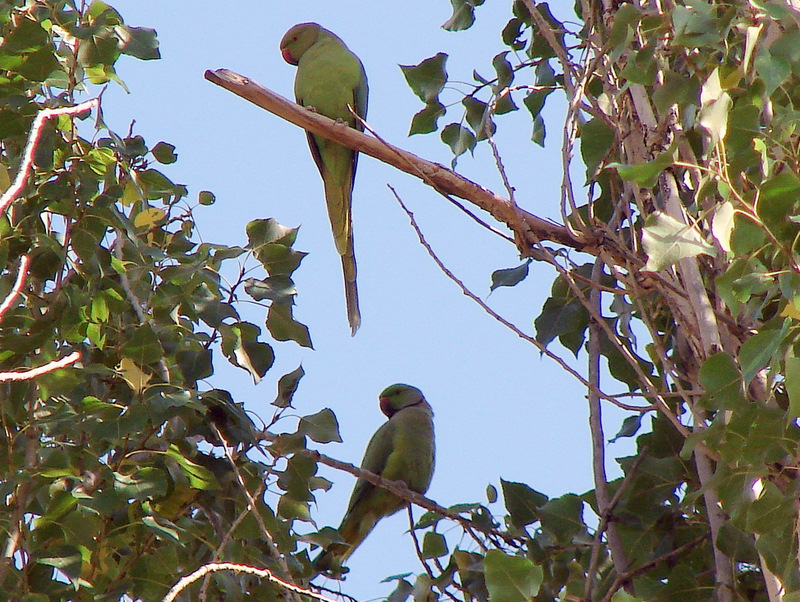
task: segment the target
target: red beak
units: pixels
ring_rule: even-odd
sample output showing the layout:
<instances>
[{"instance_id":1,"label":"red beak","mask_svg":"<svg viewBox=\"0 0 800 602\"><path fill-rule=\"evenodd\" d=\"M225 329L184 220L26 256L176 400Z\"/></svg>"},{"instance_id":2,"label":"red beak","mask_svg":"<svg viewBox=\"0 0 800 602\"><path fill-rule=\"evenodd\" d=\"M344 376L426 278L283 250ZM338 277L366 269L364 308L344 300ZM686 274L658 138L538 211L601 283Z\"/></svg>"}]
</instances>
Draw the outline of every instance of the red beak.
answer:
<instances>
[{"instance_id":1,"label":"red beak","mask_svg":"<svg viewBox=\"0 0 800 602\"><path fill-rule=\"evenodd\" d=\"M289 49L284 47L281 51L281 53L283 57L286 62L293 65L297 65L297 61L292 57Z\"/></svg>"},{"instance_id":2,"label":"red beak","mask_svg":"<svg viewBox=\"0 0 800 602\"><path fill-rule=\"evenodd\" d=\"M382 412L385 415L390 418L396 412L391 405L388 397L380 397L380 408Z\"/></svg>"}]
</instances>

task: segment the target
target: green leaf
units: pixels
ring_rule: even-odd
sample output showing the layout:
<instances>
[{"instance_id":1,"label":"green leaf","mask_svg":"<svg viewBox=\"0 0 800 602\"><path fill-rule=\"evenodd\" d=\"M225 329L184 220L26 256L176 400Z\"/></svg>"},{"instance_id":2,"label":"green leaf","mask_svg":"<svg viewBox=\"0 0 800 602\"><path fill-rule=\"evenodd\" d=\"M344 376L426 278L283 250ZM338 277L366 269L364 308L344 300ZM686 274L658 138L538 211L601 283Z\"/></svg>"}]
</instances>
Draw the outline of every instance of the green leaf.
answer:
<instances>
[{"instance_id":1,"label":"green leaf","mask_svg":"<svg viewBox=\"0 0 800 602\"><path fill-rule=\"evenodd\" d=\"M405 579L395 576L394 578L398 581L396 587L387 598L386 602L405 602L414 590L412 584ZM387 581L386 579L381 582Z\"/></svg>"},{"instance_id":2,"label":"green leaf","mask_svg":"<svg viewBox=\"0 0 800 602\"><path fill-rule=\"evenodd\" d=\"M506 508L510 514L512 523L516 526L520 528L539 520L538 510L548 501L547 496L538 492L523 483L511 482L501 479L501 486L503 493Z\"/></svg>"},{"instance_id":3,"label":"green leaf","mask_svg":"<svg viewBox=\"0 0 800 602\"><path fill-rule=\"evenodd\" d=\"M409 131L409 135L430 133L437 130L439 117L443 116L445 112L445 107L437 101L428 104L413 116Z\"/></svg>"},{"instance_id":4,"label":"green leaf","mask_svg":"<svg viewBox=\"0 0 800 602\"><path fill-rule=\"evenodd\" d=\"M257 385L273 364L275 359L274 352L271 346L257 340L262 330L255 325L247 322L238 322L229 326L225 325L220 326L220 332L222 336L222 350L231 363L248 371Z\"/></svg>"},{"instance_id":5,"label":"green leaf","mask_svg":"<svg viewBox=\"0 0 800 602\"><path fill-rule=\"evenodd\" d=\"M538 145L543 147L546 135L546 130L545 123L541 115L537 115L533 120L533 124L531 136L531 141Z\"/></svg>"},{"instance_id":6,"label":"green leaf","mask_svg":"<svg viewBox=\"0 0 800 602\"><path fill-rule=\"evenodd\" d=\"M729 410L739 407L746 403L743 389L742 376L733 358L726 353L720 352L710 357L703 362L699 374L699 383L715 401L713 409L725 409Z\"/></svg>"},{"instance_id":7,"label":"green leaf","mask_svg":"<svg viewBox=\"0 0 800 602\"><path fill-rule=\"evenodd\" d=\"M81 569L83 565L83 559L79 550L71 546L63 546L53 547L49 546L41 556L35 559L35 563L45 566L52 567L74 579L80 576ZM34 602L44 601L44 599L32 598L27 594L19 599Z\"/></svg>"},{"instance_id":8,"label":"green leaf","mask_svg":"<svg viewBox=\"0 0 800 602\"><path fill-rule=\"evenodd\" d=\"M166 474L161 470L151 467L145 467L130 475L118 473L114 473L114 489L122 497L128 500L142 500L156 498L166 495L168 486Z\"/></svg>"},{"instance_id":9,"label":"green leaf","mask_svg":"<svg viewBox=\"0 0 800 602\"><path fill-rule=\"evenodd\" d=\"M447 54L439 53L434 56L424 60L417 65L399 65L410 88L426 105L438 104L438 97L448 79L446 68Z\"/></svg>"},{"instance_id":10,"label":"green leaf","mask_svg":"<svg viewBox=\"0 0 800 602\"><path fill-rule=\"evenodd\" d=\"M342 442L339 432L339 427L338 422L333 412L330 409L326 408L314 414L301 417L298 427L297 433L304 435L319 443Z\"/></svg>"},{"instance_id":11,"label":"green leaf","mask_svg":"<svg viewBox=\"0 0 800 602\"><path fill-rule=\"evenodd\" d=\"M291 402L299 384L300 379L304 376L305 372L301 364L298 368L284 375L279 379L278 386L278 393L276 398L271 404L281 408L291 407Z\"/></svg>"},{"instance_id":12,"label":"green leaf","mask_svg":"<svg viewBox=\"0 0 800 602\"><path fill-rule=\"evenodd\" d=\"M624 419L618 433L613 438L609 440L609 443L613 443L620 439L634 436L638 431L641 425L642 414L634 414L636 415L629 416Z\"/></svg>"},{"instance_id":13,"label":"green leaf","mask_svg":"<svg viewBox=\"0 0 800 602\"><path fill-rule=\"evenodd\" d=\"M760 187L756 203L756 212L767 228L784 244L791 245L800 227L788 221L787 216L797 214L796 209L800 195L800 178L792 172L787 170L765 180Z\"/></svg>"},{"instance_id":14,"label":"green leaf","mask_svg":"<svg viewBox=\"0 0 800 602\"><path fill-rule=\"evenodd\" d=\"M243 283L246 291L251 297L257 301L268 300L280 303L293 303L297 291L293 281L287 275L277 275L261 280L250 278L246 279Z\"/></svg>"},{"instance_id":15,"label":"green leaf","mask_svg":"<svg viewBox=\"0 0 800 602\"><path fill-rule=\"evenodd\" d=\"M545 103L546 99L553 91L552 89L541 89L539 90L533 90L528 93L523 100L523 103L530 113L532 118L536 118L539 117Z\"/></svg>"},{"instance_id":16,"label":"green leaf","mask_svg":"<svg viewBox=\"0 0 800 602\"><path fill-rule=\"evenodd\" d=\"M789 418L793 419L800 416L800 359L794 356L786 357L785 364L785 383L786 389L789 399Z\"/></svg>"},{"instance_id":17,"label":"green leaf","mask_svg":"<svg viewBox=\"0 0 800 602\"><path fill-rule=\"evenodd\" d=\"M523 602L532 601L538 592L543 579L543 571L541 567L535 565L527 558L516 556L508 556L499 550L489 550L484 559L484 574L491 602Z\"/></svg>"},{"instance_id":18,"label":"green leaf","mask_svg":"<svg viewBox=\"0 0 800 602\"><path fill-rule=\"evenodd\" d=\"M249 240L247 248L252 250L255 256L271 276L282 275L289 276L298 268L306 253L296 251L291 248L296 238L298 230L297 228L291 229L283 226L272 218L264 220L255 220L248 223L246 229Z\"/></svg>"},{"instance_id":19,"label":"green leaf","mask_svg":"<svg viewBox=\"0 0 800 602\"><path fill-rule=\"evenodd\" d=\"M277 304L273 303L269 309L266 324L269 331L274 338L279 341L285 341L292 340L304 347L313 348L308 329L306 326L298 322L293 318L291 306L284 304Z\"/></svg>"},{"instance_id":20,"label":"green leaf","mask_svg":"<svg viewBox=\"0 0 800 602\"><path fill-rule=\"evenodd\" d=\"M549 40L539 29L538 25L534 25L535 34L531 38L531 42L526 54L531 58L550 58L556 56L556 52ZM535 8L545 20L554 34L557 45L561 48L565 48L564 32L569 29L561 22L554 17L547 2L536 3ZM528 12L527 17L517 14L528 23L534 23ZM527 7L521 2L515 2L515 11L519 5L526 10L523 11L527 14Z\"/></svg>"},{"instance_id":21,"label":"green leaf","mask_svg":"<svg viewBox=\"0 0 800 602\"><path fill-rule=\"evenodd\" d=\"M150 324L146 322L135 329L123 344L120 349L120 353L124 357L130 358L140 365L146 365L160 360L164 355L163 350Z\"/></svg>"},{"instance_id":22,"label":"green leaf","mask_svg":"<svg viewBox=\"0 0 800 602\"><path fill-rule=\"evenodd\" d=\"M181 541L181 536L182 530L178 528L175 524L161 517L149 516L144 516L142 519L142 523L149 529L154 532L159 539L167 539L179 544Z\"/></svg>"},{"instance_id":23,"label":"green leaf","mask_svg":"<svg viewBox=\"0 0 800 602\"><path fill-rule=\"evenodd\" d=\"M278 480L278 484L293 500L304 502L309 501L313 501L314 497L309 488L309 481L316 474L317 468L316 461L306 455L295 454L288 460L286 468L280 475Z\"/></svg>"},{"instance_id":24,"label":"green leaf","mask_svg":"<svg viewBox=\"0 0 800 602\"><path fill-rule=\"evenodd\" d=\"M309 504L308 502L300 501L294 499L288 495L284 495L279 498L277 509L278 515L288 520L295 519L315 524L311 517Z\"/></svg>"},{"instance_id":25,"label":"green leaf","mask_svg":"<svg viewBox=\"0 0 800 602\"><path fill-rule=\"evenodd\" d=\"M246 231L248 238L248 248L254 250L267 245L275 243L291 246L295 241L298 229L285 227L271 217L267 219L259 219L249 222L246 227Z\"/></svg>"},{"instance_id":26,"label":"green leaf","mask_svg":"<svg viewBox=\"0 0 800 602\"><path fill-rule=\"evenodd\" d=\"M558 336L563 345L577 355L583 343L590 318L588 311L579 300L567 291L564 298L554 296L547 299L539 316L535 319L534 324L536 331L536 339L542 344L547 345Z\"/></svg>"},{"instance_id":27,"label":"green leaf","mask_svg":"<svg viewBox=\"0 0 800 602\"><path fill-rule=\"evenodd\" d=\"M212 192L208 191L201 191L198 195L198 203L204 206L208 206L212 205L216 201L216 197Z\"/></svg>"},{"instance_id":28,"label":"green leaf","mask_svg":"<svg viewBox=\"0 0 800 602\"><path fill-rule=\"evenodd\" d=\"M473 152L476 144L476 137L469 129L455 123L450 123L441 131L441 138L451 149L454 156L457 157L468 151Z\"/></svg>"},{"instance_id":29,"label":"green leaf","mask_svg":"<svg viewBox=\"0 0 800 602\"><path fill-rule=\"evenodd\" d=\"M747 339L742 345L739 351L739 359L742 369L742 377L746 387L748 386L757 373L771 363L772 359L788 330L790 325L790 320L786 319L781 330L765 330Z\"/></svg>"},{"instance_id":30,"label":"green leaf","mask_svg":"<svg viewBox=\"0 0 800 602\"><path fill-rule=\"evenodd\" d=\"M602 162L609 156L610 151L613 151L613 147L616 137L614 130L601 120L596 118L592 118L580 128L580 144L581 155L587 168L587 178L594 176Z\"/></svg>"},{"instance_id":31,"label":"green leaf","mask_svg":"<svg viewBox=\"0 0 800 602\"><path fill-rule=\"evenodd\" d=\"M763 49L758 54L754 62L754 66L758 74L764 82L765 86L765 95L768 97L789 78L792 72L792 61L780 56L776 56L768 50Z\"/></svg>"},{"instance_id":32,"label":"green leaf","mask_svg":"<svg viewBox=\"0 0 800 602\"><path fill-rule=\"evenodd\" d=\"M166 164L170 164L177 161L178 156L175 150L175 146L171 144L162 141L156 144L151 151L154 157L159 163Z\"/></svg>"},{"instance_id":33,"label":"green leaf","mask_svg":"<svg viewBox=\"0 0 800 602\"><path fill-rule=\"evenodd\" d=\"M674 164L675 149L671 147L668 150L660 154L653 160L645 163L630 165L624 165L616 162L608 164L608 168L613 168L617 170L621 178L626 181L634 181L638 183L643 187L648 188L653 187L657 182L658 176L666 169Z\"/></svg>"},{"instance_id":34,"label":"green leaf","mask_svg":"<svg viewBox=\"0 0 800 602\"><path fill-rule=\"evenodd\" d=\"M550 499L538 509L538 513L542 529L548 532L558 544L565 546L569 545L574 537L586 529L582 519L583 502L576 494L567 494L561 497Z\"/></svg>"},{"instance_id":35,"label":"green leaf","mask_svg":"<svg viewBox=\"0 0 800 602\"><path fill-rule=\"evenodd\" d=\"M124 25L119 25L113 28L119 40L119 47L122 53L129 55L142 60L152 60L160 58L159 43L157 39L157 35L155 29L140 27L132 27Z\"/></svg>"},{"instance_id":36,"label":"green leaf","mask_svg":"<svg viewBox=\"0 0 800 602\"><path fill-rule=\"evenodd\" d=\"M715 540L716 547L729 558L737 562L741 562L756 565L759 563L758 553L754 544L754 540L751 534L742 531L736 527L730 522L726 522L720 527Z\"/></svg>"},{"instance_id":37,"label":"green leaf","mask_svg":"<svg viewBox=\"0 0 800 602\"><path fill-rule=\"evenodd\" d=\"M214 372L211 349L198 348L190 350L181 350L176 353L175 358L177 364L186 382L193 386L199 380L211 377Z\"/></svg>"},{"instance_id":38,"label":"green leaf","mask_svg":"<svg viewBox=\"0 0 800 602\"><path fill-rule=\"evenodd\" d=\"M676 219L660 211L656 211L647 217L642 234L642 243L648 256L647 264L644 269L648 271L658 271L664 269L685 258L694 257L700 254L715 256L717 251L714 246L705 241L699 231L691 225L680 222Z\"/></svg>"},{"instance_id":39,"label":"green leaf","mask_svg":"<svg viewBox=\"0 0 800 602\"><path fill-rule=\"evenodd\" d=\"M488 104L472 96L465 96L462 102L466 109L466 118L468 123L475 131L477 140L484 140L495 133L497 127L492 120Z\"/></svg>"},{"instance_id":40,"label":"green leaf","mask_svg":"<svg viewBox=\"0 0 800 602\"><path fill-rule=\"evenodd\" d=\"M504 44L510 47L515 51L521 51L525 46L525 42L522 38L522 27L524 24L522 20L516 17L514 17L508 21L502 32L501 36Z\"/></svg>"},{"instance_id":41,"label":"green leaf","mask_svg":"<svg viewBox=\"0 0 800 602\"><path fill-rule=\"evenodd\" d=\"M433 532L427 532L424 536L422 548L422 557L426 559L437 558L447 555L449 552L446 541L443 535Z\"/></svg>"},{"instance_id":42,"label":"green leaf","mask_svg":"<svg viewBox=\"0 0 800 602\"><path fill-rule=\"evenodd\" d=\"M17 73L23 77L33 82L41 82L48 78L54 70L59 69L60 65L52 49L46 47L42 47L31 53L27 53L20 56L22 60L15 64L6 66L11 71Z\"/></svg>"},{"instance_id":43,"label":"green leaf","mask_svg":"<svg viewBox=\"0 0 800 602\"><path fill-rule=\"evenodd\" d=\"M526 260L524 263L514 268L506 268L497 270L492 273L490 291L494 291L498 287L511 287L516 285L528 276L530 260Z\"/></svg>"},{"instance_id":44,"label":"green leaf","mask_svg":"<svg viewBox=\"0 0 800 602\"><path fill-rule=\"evenodd\" d=\"M791 493L787 494L782 493L776 485L765 479L761 479L763 489L760 495L752 504L747 514L747 529L756 533L767 533L783 524L791 524L795 518L795 502Z\"/></svg>"},{"instance_id":45,"label":"green leaf","mask_svg":"<svg viewBox=\"0 0 800 602\"><path fill-rule=\"evenodd\" d=\"M514 73L513 68L507 57L510 51L503 51L495 56L491 61L496 73L496 82L493 86L494 93L498 93L511 85L514 78Z\"/></svg>"},{"instance_id":46,"label":"green leaf","mask_svg":"<svg viewBox=\"0 0 800 602\"><path fill-rule=\"evenodd\" d=\"M450 0L452 8L452 15L441 27L448 31L460 31L465 30L473 25L475 19L474 12L475 7L483 4L484 0Z\"/></svg>"},{"instance_id":47,"label":"green leaf","mask_svg":"<svg viewBox=\"0 0 800 602\"><path fill-rule=\"evenodd\" d=\"M188 478L190 486L196 489L203 490L219 490L220 486L213 473L206 468L198 464L183 456L183 455L175 444L171 444L165 454L177 462L185 476Z\"/></svg>"},{"instance_id":48,"label":"green leaf","mask_svg":"<svg viewBox=\"0 0 800 602\"><path fill-rule=\"evenodd\" d=\"M679 5L669 12L675 30L673 44L684 46L688 48L698 48L708 45L712 45L723 40L725 33L725 28L720 26L715 16L715 8L710 4L702 0L697 0L686 6Z\"/></svg>"},{"instance_id":49,"label":"green leaf","mask_svg":"<svg viewBox=\"0 0 800 602\"><path fill-rule=\"evenodd\" d=\"M633 4L626 3L619 6L615 13L611 29L608 35L608 45L615 47L625 45L629 42L635 29L643 14L642 9Z\"/></svg>"}]
</instances>

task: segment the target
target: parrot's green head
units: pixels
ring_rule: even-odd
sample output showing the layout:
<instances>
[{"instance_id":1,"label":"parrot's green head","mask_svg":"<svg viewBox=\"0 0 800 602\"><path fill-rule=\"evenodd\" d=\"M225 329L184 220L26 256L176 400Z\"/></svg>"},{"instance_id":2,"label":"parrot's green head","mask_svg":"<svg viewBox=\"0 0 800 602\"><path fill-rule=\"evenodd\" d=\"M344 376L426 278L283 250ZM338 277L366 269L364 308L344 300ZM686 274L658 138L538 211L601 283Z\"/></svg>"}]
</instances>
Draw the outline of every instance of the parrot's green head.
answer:
<instances>
[{"instance_id":1,"label":"parrot's green head","mask_svg":"<svg viewBox=\"0 0 800 602\"><path fill-rule=\"evenodd\" d=\"M296 66L303 54L312 46L316 43L322 31L326 31L316 23L302 23L296 25L289 29L280 42L280 47L283 58L289 63Z\"/></svg>"},{"instance_id":2,"label":"parrot's green head","mask_svg":"<svg viewBox=\"0 0 800 602\"><path fill-rule=\"evenodd\" d=\"M422 393L418 388L404 384L395 384L388 387L381 392L379 396L381 410L386 416L390 418L399 411L407 407L414 406L429 406Z\"/></svg>"}]
</instances>

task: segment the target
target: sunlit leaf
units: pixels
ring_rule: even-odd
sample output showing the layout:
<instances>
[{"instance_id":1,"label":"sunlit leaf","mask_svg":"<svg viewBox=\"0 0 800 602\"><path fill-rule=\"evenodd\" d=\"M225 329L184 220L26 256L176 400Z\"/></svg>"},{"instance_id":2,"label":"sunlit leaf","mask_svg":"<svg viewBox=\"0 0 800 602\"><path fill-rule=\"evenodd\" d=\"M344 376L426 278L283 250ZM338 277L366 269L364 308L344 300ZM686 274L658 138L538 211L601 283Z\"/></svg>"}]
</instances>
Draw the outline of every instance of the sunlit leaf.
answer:
<instances>
[{"instance_id":1,"label":"sunlit leaf","mask_svg":"<svg viewBox=\"0 0 800 602\"><path fill-rule=\"evenodd\" d=\"M703 254L714 256L716 252L715 248L704 239L694 226L680 222L674 218L662 212L656 211L648 217L642 232L642 243L648 258L647 263L644 269L648 271L658 271L666 268L682 259Z\"/></svg>"},{"instance_id":2,"label":"sunlit leaf","mask_svg":"<svg viewBox=\"0 0 800 602\"><path fill-rule=\"evenodd\" d=\"M487 552L484 561L484 571L491 602L521 602L532 601L539 590L543 577L543 572L542 568L533 564L529 559L518 556L509 556L499 550L492 549Z\"/></svg>"}]
</instances>

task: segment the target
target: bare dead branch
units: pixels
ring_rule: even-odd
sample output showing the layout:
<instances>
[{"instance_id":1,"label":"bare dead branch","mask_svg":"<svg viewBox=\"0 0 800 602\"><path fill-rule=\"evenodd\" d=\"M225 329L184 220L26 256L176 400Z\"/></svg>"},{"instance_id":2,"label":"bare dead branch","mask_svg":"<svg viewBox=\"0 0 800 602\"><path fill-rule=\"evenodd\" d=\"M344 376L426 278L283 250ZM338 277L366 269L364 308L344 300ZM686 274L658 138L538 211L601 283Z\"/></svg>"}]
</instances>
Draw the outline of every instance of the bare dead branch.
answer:
<instances>
[{"instance_id":1,"label":"bare dead branch","mask_svg":"<svg viewBox=\"0 0 800 602\"><path fill-rule=\"evenodd\" d=\"M281 579L273 574L270 570L234 563L210 563L202 566L193 572L181 578L162 599L162 602L174 602L178 595L190 585L209 573L223 571L229 571L254 575L272 582L296 596L301 594L323 602L337 602L335 599L329 598L310 589L301 587Z\"/></svg>"},{"instance_id":2,"label":"bare dead branch","mask_svg":"<svg viewBox=\"0 0 800 602\"><path fill-rule=\"evenodd\" d=\"M4 315L16 300L25 284L28 275L28 271L30 264L30 257L27 255L23 255L20 260L17 277L11 290L0 306L0 320L1 322Z\"/></svg>"},{"instance_id":3,"label":"bare dead branch","mask_svg":"<svg viewBox=\"0 0 800 602\"><path fill-rule=\"evenodd\" d=\"M55 360L41 366L32 369L4 372L0 372L0 382L17 381L31 380L44 374L50 373L78 362L82 357L80 352L75 351L59 360Z\"/></svg>"},{"instance_id":4,"label":"bare dead branch","mask_svg":"<svg viewBox=\"0 0 800 602\"><path fill-rule=\"evenodd\" d=\"M99 98L94 98L74 106L42 110L36 116L33 121L26 145L24 150L20 167L12 184L0 197L0 214L5 213L10 205L19 195L26 184L33 166L34 153L46 121L62 115L79 115L99 106Z\"/></svg>"},{"instance_id":5,"label":"bare dead branch","mask_svg":"<svg viewBox=\"0 0 800 602\"><path fill-rule=\"evenodd\" d=\"M554 242L577 249L590 251L591 242L577 238L563 226L538 217L516 207L507 199L454 172L439 164L428 161L400 148L385 144L375 138L300 106L245 77L226 69L205 72L206 79L310 132L327 138L379 160L435 186L440 191L468 201L491 214L498 221L505 224L515 233L515 238L533 246L536 239ZM524 220L524 224L519 224L520 217Z\"/></svg>"}]
</instances>

